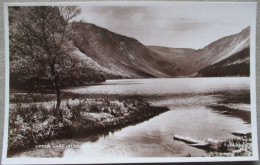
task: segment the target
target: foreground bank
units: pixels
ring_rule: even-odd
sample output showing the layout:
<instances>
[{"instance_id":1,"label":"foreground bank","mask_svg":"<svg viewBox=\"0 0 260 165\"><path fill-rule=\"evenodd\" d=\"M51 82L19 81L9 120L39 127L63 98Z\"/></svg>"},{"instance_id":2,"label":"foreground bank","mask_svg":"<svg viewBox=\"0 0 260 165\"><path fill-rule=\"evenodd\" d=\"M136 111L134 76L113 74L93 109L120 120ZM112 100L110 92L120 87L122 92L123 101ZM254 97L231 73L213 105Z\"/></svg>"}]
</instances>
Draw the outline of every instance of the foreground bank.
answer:
<instances>
[{"instance_id":1,"label":"foreground bank","mask_svg":"<svg viewBox=\"0 0 260 165\"><path fill-rule=\"evenodd\" d=\"M60 138L72 138L84 136L110 130L110 129L121 128L128 125L144 121L168 110L166 107L157 107L151 106L147 103L139 99L127 98L121 99L101 97L103 98L88 98L79 100L79 99L63 101L60 109L56 109L53 107L45 107L46 103L38 103L16 104L10 107L9 120L8 156L12 156L14 153L23 151L41 144L48 140Z\"/></svg>"}]
</instances>

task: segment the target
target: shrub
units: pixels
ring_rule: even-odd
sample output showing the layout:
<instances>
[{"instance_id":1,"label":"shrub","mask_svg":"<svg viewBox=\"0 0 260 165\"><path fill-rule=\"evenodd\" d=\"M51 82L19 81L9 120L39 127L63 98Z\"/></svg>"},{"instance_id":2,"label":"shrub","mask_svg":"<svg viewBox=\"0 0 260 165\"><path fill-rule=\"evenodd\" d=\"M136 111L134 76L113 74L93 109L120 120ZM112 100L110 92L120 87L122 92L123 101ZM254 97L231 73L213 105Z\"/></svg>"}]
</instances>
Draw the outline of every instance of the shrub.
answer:
<instances>
[{"instance_id":1,"label":"shrub","mask_svg":"<svg viewBox=\"0 0 260 165\"><path fill-rule=\"evenodd\" d=\"M93 105L91 105L90 108L90 112L100 112L100 111L97 106Z\"/></svg>"}]
</instances>

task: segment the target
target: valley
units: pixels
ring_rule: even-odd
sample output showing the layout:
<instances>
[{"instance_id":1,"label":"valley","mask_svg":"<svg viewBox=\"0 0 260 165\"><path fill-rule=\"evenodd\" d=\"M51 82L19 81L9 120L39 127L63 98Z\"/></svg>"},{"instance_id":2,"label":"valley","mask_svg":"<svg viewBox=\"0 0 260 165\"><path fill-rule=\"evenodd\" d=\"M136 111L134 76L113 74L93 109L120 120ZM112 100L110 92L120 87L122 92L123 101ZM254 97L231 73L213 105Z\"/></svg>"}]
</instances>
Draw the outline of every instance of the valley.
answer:
<instances>
[{"instance_id":1,"label":"valley","mask_svg":"<svg viewBox=\"0 0 260 165\"><path fill-rule=\"evenodd\" d=\"M246 61L246 65L242 69L241 73L235 71L236 66L231 65L226 69L231 70L226 73L220 70L224 67L218 67L213 70L219 73L217 74L200 74L208 68L216 66L218 64L229 58L235 58L244 61L240 58L245 58L249 59L250 49L249 50L250 32L250 27L246 28L239 33L225 37L211 43L203 48L198 50L187 48L172 48L157 46L148 46L144 45L135 39L118 34L92 24L84 23L80 22L75 24L78 35L74 43L75 47L78 49L77 53L82 59L88 61L85 63L93 62L88 66L99 71L108 79L121 78L146 78L195 77L213 77L217 76L221 77L228 76L249 76L249 60ZM243 51L243 57L241 57L236 53Z\"/></svg>"}]
</instances>

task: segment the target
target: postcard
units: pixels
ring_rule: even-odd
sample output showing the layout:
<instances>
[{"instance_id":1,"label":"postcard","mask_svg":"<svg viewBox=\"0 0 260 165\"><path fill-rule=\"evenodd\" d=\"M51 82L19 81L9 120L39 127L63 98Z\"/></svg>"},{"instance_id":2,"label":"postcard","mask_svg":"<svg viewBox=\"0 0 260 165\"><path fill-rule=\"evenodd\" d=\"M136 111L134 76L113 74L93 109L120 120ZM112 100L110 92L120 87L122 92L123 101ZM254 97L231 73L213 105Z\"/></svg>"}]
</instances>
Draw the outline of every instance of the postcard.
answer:
<instances>
[{"instance_id":1,"label":"postcard","mask_svg":"<svg viewBox=\"0 0 260 165\"><path fill-rule=\"evenodd\" d=\"M172 2L162 1L140 2L121 2L117 1L103 2L91 2L19 3L4 3L5 21L5 62L6 66L5 121L4 142L2 160L2 164L66 164L167 162L257 161L258 159L256 100L256 73L255 69L256 47L256 2Z\"/></svg>"}]
</instances>

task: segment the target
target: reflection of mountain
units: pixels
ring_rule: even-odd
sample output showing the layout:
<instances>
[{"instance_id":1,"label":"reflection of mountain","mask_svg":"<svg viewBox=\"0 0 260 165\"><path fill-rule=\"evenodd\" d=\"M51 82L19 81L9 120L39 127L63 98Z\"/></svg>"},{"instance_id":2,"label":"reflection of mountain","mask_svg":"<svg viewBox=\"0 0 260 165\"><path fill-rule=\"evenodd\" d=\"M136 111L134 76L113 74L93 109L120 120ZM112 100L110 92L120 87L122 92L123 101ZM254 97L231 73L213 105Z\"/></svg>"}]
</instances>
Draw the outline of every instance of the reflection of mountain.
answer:
<instances>
[{"instance_id":1,"label":"reflection of mountain","mask_svg":"<svg viewBox=\"0 0 260 165\"><path fill-rule=\"evenodd\" d=\"M74 41L75 45L78 49L78 54L82 59L87 60L92 68L101 72L108 78L133 78L156 77L171 77L197 75L198 76L234 76L238 75L236 67L243 67L243 73L240 75L248 75L249 69L249 37L250 29L249 27L241 31L240 33L222 38L199 50L179 48L170 48L155 46L145 46L135 39L120 35L109 31L105 29L92 24L84 23L76 23L76 31L78 35ZM230 71L217 71L220 70L227 69ZM212 72L216 72L219 74L212 74ZM230 67L226 67L227 64ZM243 63L246 65L241 65ZM214 68L213 70L210 66Z\"/></svg>"}]
</instances>

